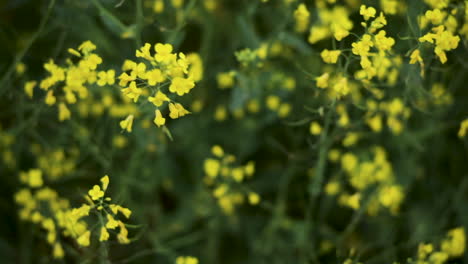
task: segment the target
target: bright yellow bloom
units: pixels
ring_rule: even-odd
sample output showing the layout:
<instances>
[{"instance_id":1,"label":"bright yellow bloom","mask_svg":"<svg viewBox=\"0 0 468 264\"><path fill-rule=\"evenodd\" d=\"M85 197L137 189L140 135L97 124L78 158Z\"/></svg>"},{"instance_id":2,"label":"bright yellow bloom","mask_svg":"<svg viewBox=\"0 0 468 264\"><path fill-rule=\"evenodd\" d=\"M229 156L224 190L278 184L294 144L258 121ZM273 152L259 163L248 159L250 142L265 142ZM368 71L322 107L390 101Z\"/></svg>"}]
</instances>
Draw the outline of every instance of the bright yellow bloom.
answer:
<instances>
[{"instance_id":1,"label":"bright yellow bloom","mask_svg":"<svg viewBox=\"0 0 468 264\"><path fill-rule=\"evenodd\" d=\"M458 227L460 228L455 228L449 231L447 235L447 238L442 241L441 245L441 249L451 257L458 257L463 256L463 255L465 251L466 241L466 237L465 232L463 227Z\"/></svg>"},{"instance_id":2,"label":"bright yellow bloom","mask_svg":"<svg viewBox=\"0 0 468 264\"><path fill-rule=\"evenodd\" d=\"M96 46L90 41L88 40L84 42L78 47L78 50L86 54L90 52L95 50L96 48Z\"/></svg>"},{"instance_id":3,"label":"bright yellow bloom","mask_svg":"<svg viewBox=\"0 0 468 264\"><path fill-rule=\"evenodd\" d=\"M104 226L102 227L101 227L99 240L100 242L105 241L107 241L109 238L109 234L106 228Z\"/></svg>"},{"instance_id":4,"label":"bright yellow bloom","mask_svg":"<svg viewBox=\"0 0 468 264\"><path fill-rule=\"evenodd\" d=\"M132 133L132 129L134 117L133 115L128 115L125 119L120 122L120 125L121 129L125 130L130 133L131 131Z\"/></svg>"},{"instance_id":5,"label":"bright yellow bloom","mask_svg":"<svg viewBox=\"0 0 468 264\"><path fill-rule=\"evenodd\" d=\"M220 158L224 155L224 151L223 151L222 147L221 147L218 145L214 145L211 149L212 154L219 158Z\"/></svg>"},{"instance_id":6,"label":"bright yellow bloom","mask_svg":"<svg viewBox=\"0 0 468 264\"><path fill-rule=\"evenodd\" d=\"M162 106L164 102L169 101L171 100L167 97L167 95L160 91L157 91L156 95L153 97L149 97L148 100L149 101L154 104L154 105L158 107Z\"/></svg>"},{"instance_id":7,"label":"bright yellow bloom","mask_svg":"<svg viewBox=\"0 0 468 264\"><path fill-rule=\"evenodd\" d=\"M59 106L59 121L62 121L70 119L71 115L71 113L69 109L67 107L65 103L60 103Z\"/></svg>"},{"instance_id":8,"label":"bright yellow bloom","mask_svg":"<svg viewBox=\"0 0 468 264\"><path fill-rule=\"evenodd\" d=\"M96 82L99 86L112 85L115 83L115 71L113 70L109 70L106 72L107 71L102 71L98 73L98 78L100 79Z\"/></svg>"},{"instance_id":9,"label":"bright yellow bloom","mask_svg":"<svg viewBox=\"0 0 468 264\"><path fill-rule=\"evenodd\" d=\"M54 95L52 90L48 91L46 95L45 102L48 105L52 105L56 103L56 97Z\"/></svg>"},{"instance_id":10,"label":"bright yellow bloom","mask_svg":"<svg viewBox=\"0 0 468 264\"><path fill-rule=\"evenodd\" d=\"M159 127L164 125L166 120L162 115L160 110L158 109L156 110L155 111L155 116L154 123Z\"/></svg>"},{"instance_id":11,"label":"bright yellow bloom","mask_svg":"<svg viewBox=\"0 0 468 264\"><path fill-rule=\"evenodd\" d=\"M161 83L165 81L165 78L160 69L154 69L147 72L146 73L146 79L148 80L148 84L152 86L156 85L157 83Z\"/></svg>"},{"instance_id":12,"label":"bright yellow bloom","mask_svg":"<svg viewBox=\"0 0 468 264\"><path fill-rule=\"evenodd\" d=\"M41 187L43 184L42 175L42 171L38 169L31 169L28 173L28 182L29 186L34 188L39 187Z\"/></svg>"},{"instance_id":13,"label":"bright yellow bloom","mask_svg":"<svg viewBox=\"0 0 468 264\"><path fill-rule=\"evenodd\" d=\"M170 86L169 87L169 91L173 93L177 93L177 95L181 96L185 94L185 93L189 93L191 89L195 86L195 84L192 80L179 77L175 77L172 81Z\"/></svg>"},{"instance_id":14,"label":"bright yellow bloom","mask_svg":"<svg viewBox=\"0 0 468 264\"><path fill-rule=\"evenodd\" d=\"M389 37L384 37L386 36L386 32L384 30L380 30L376 36L375 34L375 44L378 49L382 51L390 50L395 43L395 41L393 38Z\"/></svg>"},{"instance_id":15,"label":"bright yellow bloom","mask_svg":"<svg viewBox=\"0 0 468 264\"><path fill-rule=\"evenodd\" d=\"M87 231L82 234L82 235L78 237L77 242L80 245L86 247L90 245L90 233L91 235L90 231Z\"/></svg>"},{"instance_id":16,"label":"bright yellow bloom","mask_svg":"<svg viewBox=\"0 0 468 264\"><path fill-rule=\"evenodd\" d=\"M366 21L370 19L368 18L375 17L376 13L376 12L375 8L371 7L366 7L365 5L361 5L360 8L360 15L362 15Z\"/></svg>"},{"instance_id":17,"label":"bright yellow bloom","mask_svg":"<svg viewBox=\"0 0 468 264\"><path fill-rule=\"evenodd\" d=\"M175 264L197 264L199 263L197 258L189 256L180 256L178 257L177 258Z\"/></svg>"},{"instance_id":18,"label":"bright yellow bloom","mask_svg":"<svg viewBox=\"0 0 468 264\"><path fill-rule=\"evenodd\" d=\"M137 102L139 97L143 92L141 88L137 88L135 81L132 81L129 87L122 89L122 91L128 98L133 99L134 102Z\"/></svg>"},{"instance_id":19,"label":"bright yellow bloom","mask_svg":"<svg viewBox=\"0 0 468 264\"><path fill-rule=\"evenodd\" d=\"M24 88L25 93L27 94L29 98L32 98L33 96L33 90L36 85L37 85L37 82L35 81L29 81L25 83Z\"/></svg>"},{"instance_id":20,"label":"bright yellow bloom","mask_svg":"<svg viewBox=\"0 0 468 264\"><path fill-rule=\"evenodd\" d=\"M155 49L156 53L155 58L157 62L166 62L171 59L172 55L173 55L172 52L173 48L171 44L166 44L158 43L155 45Z\"/></svg>"},{"instance_id":21,"label":"bright yellow bloom","mask_svg":"<svg viewBox=\"0 0 468 264\"><path fill-rule=\"evenodd\" d=\"M106 175L105 176L101 178L102 188L104 192L107 190L109 183L109 177L110 176Z\"/></svg>"},{"instance_id":22,"label":"bright yellow bloom","mask_svg":"<svg viewBox=\"0 0 468 264\"><path fill-rule=\"evenodd\" d=\"M442 10L438 9L433 9L435 10L430 10L426 11L425 15L424 15L426 19L435 25L438 25L442 23L444 18L445 18L445 14L440 11Z\"/></svg>"},{"instance_id":23,"label":"bright yellow bloom","mask_svg":"<svg viewBox=\"0 0 468 264\"><path fill-rule=\"evenodd\" d=\"M314 135L318 135L322 132L322 128L318 122L312 122L309 129L311 134Z\"/></svg>"},{"instance_id":24,"label":"bright yellow bloom","mask_svg":"<svg viewBox=\"0 0 468 264\"><path fill-rule=\"evenodd\" d=\"M305 32L307 29L309 22L310 14L307 8L304 4L300 4L294 12L294 16L296 24L296 31L301 32Z\"/></svg>"},{"instance_id":25,"label":"bright yellow bloom","mask_svg":"<svg viewBox=\"0 0 468 264\"><path fill-rule=\"evenodd\" d=\"M177 119L177 118L185 116L185 115L191 113L185 109L181 104L177 103L169 103L169 108L170 112L169 116L173 119Z\"/></svg>"},{"instance_id":26,"label":"bright yellow bloom","mask_svg":"<svg viewBox=\"0 0 468 264\"><path fill-rule=\"evenodd\" d=\"M260 201L260 196L256 193L254 192L250 192L248 195L248 200L251 205L257 205Z\"/></svg>"},{"instance_id":27,"label":"bright yellow bloom","mask_svg":"<svg viewBox=\"0 0 468 264\"><path fill-rule=\"evenodd\" d=\"M317 87L322 88L326 88L328 87L329 73L324 73L320 76L315 78Z\"/></svg>"},{"instance_id":28,"label":"bright yellow bloom","mask_svg":"<svg viewBox=\"0 0 468 264\"><path fill-rule=\"evenodd\" d=\"M101 189L99 185L94 185L92 189L88 191L89 196L93 199L91 200L97 200L103 197L104 196L104 192Z\"/></svg>"},{"instance_id":29,"label":"bright yellow bloom","mask_svg":"<svg viewBox=\"0 0 468 264\"><path fill-rule=\"evenodd\" d=\"M54 258L59 259L63 258L64 256L64 251L62 247L59 243L55 243L53 249L53 254Z\"/></svg>"},{"instance_id":30,"label":"bright yellow bloom","mask_svg":"<svg viewBox=\"0 0 468 264\"><path fill-rule=\"evenodd\" d=\"M206 159L204 162L204 170L205 172L208 176L213 178L217 176L220 169L220 163L218 160L212 159Z\"/></svg>"},{"instance_id":31,"label":"bright yellow bloom","mask_svg":"<svg viewBox=\"0 0 468 264\"><path fill-rule=\"evenodd\" d=\"M136 50L136 57L140 57L146 59L150 61L153 59L150 53L151 44L149 43L145 43L143 47L140 48L140 50Z\"/></svg>"},{"instance_id":32,"label":"bright yellow bloom","mask_svg":"<svg viewBox=\"0 0 468 264\"><path fill-rule=\"evenodd\" d=\"M120 221L115 220L113 216L111 214L107 214L107 221L105 227L108 229L114 229L119 226L119 223Z\"/></svg>"},{"instance_id":33,"label":"bright yellow bloom","mask_svg":"<svg viewBox=\"0 0 468 264\"><path fill-rule=\"evenodd\" d=\"M339 50L331 50L325 49L321 52L320 56L321 54L322 59L325 63L334 64L337 62L338 58L341 53L341 51Z\"/></svg>"}]
</instances>

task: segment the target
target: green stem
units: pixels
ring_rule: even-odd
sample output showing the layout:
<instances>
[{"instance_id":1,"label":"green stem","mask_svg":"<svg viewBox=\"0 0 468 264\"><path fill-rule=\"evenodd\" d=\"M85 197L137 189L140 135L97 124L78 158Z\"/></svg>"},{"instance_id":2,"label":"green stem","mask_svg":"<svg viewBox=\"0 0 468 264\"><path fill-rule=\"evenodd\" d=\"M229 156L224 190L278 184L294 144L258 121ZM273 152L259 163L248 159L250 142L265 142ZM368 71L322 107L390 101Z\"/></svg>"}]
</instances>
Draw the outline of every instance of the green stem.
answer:
<instances>
[{"instance_id":1,"label":"green stem","mask_svg":"<svg viewBox=\"0 0 468 264\"><path fill-rule=\"evenodd\" d=\"M336 100L333 100L329 110L326 115L325 119L325 123L323 131L320 136L319 140L319 144L320 148L316 168L313 179L310 183L308 188L309 194L309 205L306 212L305 223L305 234L307 239L311 226L312 214L316 207L316 204L321 191L324 179L326 164L328 150L330 146L328 140L328 136L331 123L335 108ZM307 254L310 254L314 260L314 262L318 263L317 256L315 252L315 236L313 236L310 241L305 240L304 242L303 249L304 255L302 255L302 263L309 263ZM311 245L312 249L309 251L306 247Z\"/></svg>"}]
</instances>

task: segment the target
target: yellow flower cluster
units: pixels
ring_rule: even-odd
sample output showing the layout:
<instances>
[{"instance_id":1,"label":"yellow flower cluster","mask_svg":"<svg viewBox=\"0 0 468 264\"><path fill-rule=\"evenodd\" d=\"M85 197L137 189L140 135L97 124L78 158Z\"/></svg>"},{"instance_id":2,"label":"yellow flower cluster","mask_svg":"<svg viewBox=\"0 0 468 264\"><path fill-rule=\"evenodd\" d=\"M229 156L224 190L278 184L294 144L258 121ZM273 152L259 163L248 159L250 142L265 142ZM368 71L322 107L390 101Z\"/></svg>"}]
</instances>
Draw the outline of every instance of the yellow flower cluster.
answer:
<instances>
[{"instance_id":1,"label":"yellow flower cluster","mask_svg":"<svg viewBox=\"0 0 468 264\"><path fill-rule=\"evenodd\" d=\"M427 42L435 45L434 52L439 58L440 62L443 64L447 62L446 52L457 48L460 40L460 37L445 29L443 25L432 28L433 33L428 33L418 39L421 42Z\"/></svg>"},{"instance_id":2,"label":"yellow flower cluster","mask_svg":"<svg viewBox=\"0 0 468 264\"><path fill-rule=\"evenodd\" d=\"M373 159L369 160L361 160L354 154L350 152L346 152L342 154L337 150L332 150L329 154L329 159L333 162L340 162L342 169L346 172L348 181L350 185L356 191L352 194L348 193L344 191L339 195L338 200L340 204L358 210L361 206L362 192L371 186L378 186L377 190L375 194L369 198L369 205L366 211L371 215L375 215L382 208L388 209L393 213L397 213L400 205L403 202L404 194L402 186L396 184L391 163L388 161L386 152L383 148L377 146L372 149ZM325 185L325 192L329 195L336 195L342 190L341 185L337 180L333 179Z\"/></svg>"},{"instance_id":3,"label":"yellow flower cluster","mask_svg":"<svg viewBox=\"0 0 468 264\"><path fill-rule=\"evenodd\" d=\"M190 113L179 103L175 101L168 96L169 92L178 96L182 96L190 92L195 86L195 82L201 80L203 72L200 57L195 54L186 57L183 53L173 53L173 48L171 44L166 44L158 43L154 45L155 55L151 54L152 45L147 43L136 52L136 57L142 59L141 63L130 60L126 60L122 67L124 72L118 77L122 92L125 96L133 100L134 103L138 102L141 95L155 107L155 114L154 123L159 127L164 126L167 120L163 116L161 111L166 104L169 109L169 118L176 119ZM131 132L134 116L130 115L120 123L121 128ZM168 86L168 92L162 89Z\"/></svg>"},{"instance_id":4,"label":"yellow flower cluster","mask_svg":"<svg viewBox=\"0 0 468 264\"><path fill-rule=\"evenodd\" d=\"M331 36L333 36L336 40L340 41L349 35L349 31L353 28L353 24L349 17L349 12L347 7L336 5L329 9L325 7L321 7L317 8L318 13L319 17L319 21L313 25L310 29L310 33L308 39L309 43L314 44Z\"/></svg>"},{"instance_id":5,"label":"yellow flower cluster","mask_svg":"<svg viewBox=\"0 0 468 264\"><path fill-rule=\"evenodd\" d=\"M411 111L409 107L405 106L400 98L394 98L393 100L385 102L385 101L378 103L373 100L367 100L366 104L368 110L365 117L366 123L373 132L380 132L383 127L383 120L385 114L387 118L386 121L388 127L392 133L398 135L403 131L404 127L404 121L410 117Z\"/></svg>"},{"instance_id":6,"label":"yellow flower cluster","mask_svg":"<svg viewBox=\"0 0 468 264\"><path fill-rule=\"evenodd\" d=\"M98 65L102 63L101 57L93 52L97 47L90 41L85 41L79 46L77 50L73 49L67 50L75 58L67 58L65 66L59 66L52 60L44 64L44 68L50 75L39 82L39 88L46 92L45 103L50 106L54 105L58 105L58 120L63 121L71 118L71 112L68 107L77 103L78 99L83 99L87 98L89 93L88 86L96 83L98 86L111 85L114 83L114 76L115 72L111 70L105 72L103 71L97 72ZM24 89L27 95L32 98L34 89L37 83L36 81L30 81L25 84Z\"/></svg>"},{"instance_id":7,"label":"yellow flower cluster","mask_svg":"<svg viewBox=\"0 0 468 264\"><path fill-rule=\"evenodd\" d=\"M79 150L76 148L69 148L67 152L63 148L59 148L50 150L44 150L39 144L35 144L31 146L31 151L37 158L37 165L45 174L50 180L55 180L60 178L71 173L75 170L76 162L78 158L79 154Z\"/></svg>"},{"instance_id":8,"label":"yellow flower cluster","mask_svg":"<svg viewBox=\"0 0 468 264\"><path fill-rule=\"evenodd\" d=\"M255 171L255 165L253 161L248 162L245 166L235 166L236 159L235 156L229 154L225 154L223 149L220 146L216 145L211 148L212 155L215 157L205 159L204 163L205 181L206 184L213 187L213 195L217 200L219 205L226 214L231 215L237 205L244 203L245 196L247 196L249 204L255 205L260 202L260 196L254 192L247 192L240 185L246 179L252 177Z\"/></svg>"},{"instance_id":9,"label":"yellow flower cluster","mask_svg":"<svg viewBox=\"0 0 468 264\"><path fill-rule=\"evenodd\" d=\"M0 154L4 164L13 169L16 165L16 161L13 153L11 149L10 149L13 145L15 141L15 137L10 133L6 131L2 131L2 127L0 125Z\"/></svg>"},{"instance_id":10,"label":"yellow flower cluster","mask_svg":"<svg viewBox=\"0 0 468 264\"><path fill-rule=\"evenodd\" d=\"M130 210L119 205L110 203L111 198L104 196L109 183L109 176L104 176L101 180L101 186L95 185L88 193L89 197L88 200L89 204L84 204L77 208L71 208L68 200L60 197L55 191L45 186L42 177L42 171L38 169L32 169L27 172L20 173L20 181L26 184L29 188L24 188L18 191L15 196L16 203L20 206L19 215L20 219L40 225L47 233L46 240L53 248L53 254L54 258L63 258L65 254L62 243L66 243L66 239L61 239L61 235L64 237L70 237L74 239L78 245L85 247L90 245L92 231L89 227L88 222L84 218L90 216L90 212L94 212L99 218L100 229L99 230L99 241L107 241L110 235L108 231L119 229L117 236L119 243L125 244L131 242L128 238L128 231L124 224L121 220L117 220L119 213L128 219L131 214Z\"/></svg>"},{"instance_id":11,"label":"yellow flower cluster","mask_svg":"<svg viewBox=\"0 0 468 264\"><path fill-rule=\"evenodd\" d=\"M288 116L291 110L291 106L290 104L285 102L281 102L281 98L279 96L275 95L270 95L265 98L266 108L272 111L277 113L279 117L283 118Z\"/></svg>"},{"instance_id":12,"label":"yellow flower cluster","mask_svg":"<svg viewBox=\"0 0 468 264\"><path fill-rule=\"evenodd\" d=\"M388 24L382 11L379 16L373 20L370 24L362 22L367 31L359 41L352 43L352 54L360 56L360 65L363 69L355 73L355 77L358 79L362 79L369 80L376 76L381 80L386 78L389 84L395 84L398 74L398 66L401 65L401 60L397 57L393 58L388 55L391 54L391 50L395 43L395 40L391 37L386 37L386 30L379 30ZM362 4L360 13L367 22L371 17L375 17L376 11L373 7L367 7ZM378 30L378 34L373 34ZM371 50L375 47L375 51ZM389 69L393 68L392 71Z\"/></svg>"},{"instance_id":13,"label":"yellow flower cluster","mask_svg":"<svg viewBox=\"0 0 468 264\"><path fill-rule=\"evenodd\" d=\"M416 264L441 264L446 263L450 259L459 257L464 255L466 244L466 235L463 227L459 227L449 230L445 238L441 241L440 246L440 250L436 251L434 246L431 244L427 244L421 243L418 248L418 254Z\"/></svg>"},{"instance_id":14,"label":"yellow flower cluster","mask_svg":"<svg viewBox=\"0 0 468 264\"><path fill-rule=\"evenodd\" d=\"M317 87L323 89L330 88L327 89L329 98L339 99L349 94L351 89L350 84L348 78L344 76L340 73L333 74L333 73L326 72L321 75L315 78L316 84Z\"/></svg>"},{"instance_id":15,"label":"yellow flower cluster","mask_svg":"<svg viewBox=\"0 0 468 264\"><path fill-rule=\"evenodd\" d=\"M180 256L176 258L175 264L198 264L199 262L197 258L190 256Z\"/></svg>"}]
</instances>

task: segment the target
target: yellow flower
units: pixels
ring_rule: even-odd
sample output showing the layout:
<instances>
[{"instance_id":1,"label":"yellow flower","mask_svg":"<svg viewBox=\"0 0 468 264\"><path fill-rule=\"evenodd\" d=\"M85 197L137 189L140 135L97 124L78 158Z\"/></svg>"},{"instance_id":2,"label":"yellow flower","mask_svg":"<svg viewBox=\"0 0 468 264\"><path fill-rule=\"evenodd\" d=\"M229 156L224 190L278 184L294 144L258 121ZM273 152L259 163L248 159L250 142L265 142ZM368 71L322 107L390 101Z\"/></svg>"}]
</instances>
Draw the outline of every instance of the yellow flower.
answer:
<instances>
[{"instance_id":1,"label":"yellow flower","mask_svg":"<svg viewBox=\"0 0 468 264\"><path fill-rule=\"evenodd\" d=\"M157 62L165 62L171 59L172 52L173 48L171 44L166 44L158 43L155 45L155 49L156 53L155 58Z\"/></svg>"},{"instance_id":2,"label":"yellow flower","mask_svg":"<svg viewBox=\"0 0 468 264\"><path fill-rule=\"evenodd\" d=\"M288 103L285 103L281 104L278 110L278 116L282 118L287 117L289 114L291 110L291 105Z\"/></svg>"},{"instance_id":3,"label":"yellow flower","mask_svg":"<svg viewBox=\"0 0 468 264\"><path fill-rule=\"evenodd\" d=\"M328 195L332 196L336 195L340 191L341 187L339 182L335 180L333 180L329 182L325 185L325 191Z\"/></svg>"},{"instance_id":4,"label":"yellow flower","mask_svg":"<svg viewBox=\"0 0 468 264\"><path fill-rule=\"evenodd\" d=\"M317 87L322 88L326 88L328 87L329 73L325 73L320 76L315 78Z\"/></svg>"},{"instance_id":5,"label":"yellow flower","mask_svg":"<svg viewBox=\"0 0 468 264\"><path fill-rule=\"evenodd\" d=\"M366 7L365 5L361 5L360 8L360 15L362 15L366 21L370 19L368 18L375 17L376 13L376 12L375 8L371 7Z\"/></svg>"},{"instance_id":6,"label":"yellow flower","mask_svg":"<svg viewBox=\"0 0 468 264\"><path fill-rule=\"evenodd\" d=\"M42 171L38 169L31 169L28 173L28 182L29 186L34 188L39 187L41 187L43 184L42 175Z\"/></svg>"},{"instance_id":7,"label":"yellow flower","mask_svg":"<svg viewBox=\"0 0 468 264\"><path fill-rule=\"evenodd\" d=\"M60 103L59 106L59 121L62 121L70 119L71 113L67 107L66 104L62 103Z\"/></svg>"},{"instance_id":8,"label":"yellow flower","mask_svg":"<svg viewBox=\"0 0 468 264\"><path fill-rule=\"evenodd\" d=\"M165 79L165 78L160 69L154 69L149 71L148 71L145 76L148 81L148 84L152 86L153 86L164 81Z\"/></svg>"},{"instance_id":9,"label":"yellow flower","mask_svg":"<svg viewBox=\"0 0 468 264\"><path fill-rule=\"evenodd\" d=\"M339 50L332 50L324 49L320 54L322 58L325 63L334 64L337 62L338 58L341 53L341 51Z\"/></svg>"},{"instance_id":10,"label":"yellow flower","mask_svg":"<svg viewBox=\"0 0 468 264\"><path fill-rule=\"evenodd\" d=\"M79 52L80 51L81 51L86 54L96 49L96 46L90 41L88 40L84 42L78 47Z\"/></svg>"},{"instance_id":11,"label":"yellow flower","mask_svg":"<svg viewBox=\"0 0 468 264\"><path fill-rule=\"evenodd\" d=\"M253 161L249 161L245 166L245 168L244 166L245 174L249 177L250 177L254 174L255 170L255 163Z\"/></svg>"},{"instance_id":12,"label":"yellow flower","mask_svg":"<svg viewBox=\"0 0 468 264\"><path fill-rule=\"evenodd\" d=\"M294 16L296 24L296 31L301 32L305 32L307 29L309 22L310 13L309 12L304 4L300 4L294 12Z\"/></svg>"},{"instance_id":13,"label":"yellow flower","mask_svg":"<svg viewBox=\"0 0 468 264\"><path fill-rule=\"evenodd\" d=\"M219 158L221 158L224 154L224 152L222 148L218 145L214 145L211 149L212 154Z\"/></svg>"},{"instance_id":14,"label":"yellow flower","mask_svg":"<svg viewBox=\"0 0 468 264\"><path fill-rule=\"evenodd\" d=\"M312 122L309 129L311 134L314 135L318 135L322 132L322 128L319 123L315 122Z\"/></svg>"},{"instance_id":15,"label":"yellow flower","mask_svg":"<svg viewBox=\"0 0 468 264\"><path fill-rule=\"evenodd\" d=\"M216 177L218 174L220 167L220 163L218 160L212 159L206 159L204 162L204 170L207 175L212 178Z\"/></svg>"},{"instance_id":16,"label":"yellow flower","mask_svg":"<svg viewBox=\"0 0 468 264\"><path fill-rule=\"evenodd\" d=\"M98 75L99 81L98 79L97 83L99 86L112 85L115 83L115 71L113 70L108 70L107 72L103 71L99 72Z\"/></svg>"},{"instance_id":17,"label":"yellow flower","mask_svg":"<svg viewBox=\"0 0 468 264\"><path fill-rule=\"evenodd\" d=\"M441 249L451 257L458 257L463 256L463 255L465 251L466 239L465 232L463 227L458 227L460 228L455 228L449 231L447 235L446 239L443 240L441 244Z\"/></svg>"},{"instance_id":18,"label":"yellow flower","mask_svg":"<svg viewBox=\"0 0 468 264\"><path fill-rule=\"evenodd\" d=\"M148 100L149 101L155 105L155 106L160 107L166 101L170 101L170 100L165 93L161 92L162 91L157 91L156 95L153 97L149 97Z\"/></svg>"},{"instance_id":19,"label":"yellow flower","mask_svg":"<svg viewBox=\"0 0 468 264\"><path fill-rule=\"evenodd\" d=\"M468 130L468 119L466 119L462 121L460 125L460 128L458 132L458 137L461 138L465 137L466 134Z\"/></svg>"},{"instance_id":20,"label":"yellow flower","mask_svg":"<svg viewBox=\"0 0 468 264\"><path fill-rule=\"evenodd\" d=\"M17 75L21 76L26 70L26 65L24 63L20 62L16 65L15 70L17 74Z\"/></svg>"},{"instance_id":21,"label":"yellow flower","mask_svg":"<svg viewBox=\"0 0 468 264\"><path fill-rule=\"evenodd\" d=\"M64 256L64 251L62 247L59 243L55 243L53 249L53 254L54 258L59 259L63 258Z\"/></svg>"},{"instance_id":22,"label":"yellow flower","mask_svg":"<svg viewBox=\"0 0 468 264\"><path fill-rule=\"evenodd\" d=\"M47 92L45 100L45 103L50 106L51 105L55 104L56 102L56 97L54 95L52 90L51 90Z\"/></svg>"},{"instance_id":23,"label":"yellow flower","mask_svg":"<svg viewBox=\"0 0 468 264\"><path fill-rule=\"evenodd\" d=\"M29 98L32 98L33 96L34 87L38 84L37 83L36 81L29 81L25 83L24 88L25 93L27 94Z\"/></svg>"},{"instance_id":24,"label":"yellow flower","mask_svg":"<svg viewBox=\"0 0 468 264\"><path fill-rule=\"evenodd\" d=\"M244 172L242 168L233 168L231 172L232 177L235 181L240 182L242 182L244 178Z\"/></svg>"},{"instance_id":25,"label":"yellow flower","mask_svg":"<svg viewBox=\"0 0 468 264\"><path fill-rule=\"evenodd\" d=\"M143 92L141 88L137 88L135 81L132 81L129 87L122 89L122 91L128 98L133 99L134 102L137 102L139 97Z\"/></svg>"},{"instance_id":26,"label":"yellow flower","mask_svg":"<svg viewBox=\"0 0 468 264\"><path fill-rule=\"evenodd\" d=\"M128 131L126 132L132 132L132 128L134 117L133 115L128 115L125 119L120 122L120 125L121 129L126 130Z\"/></svg>"},{"instance_id":27,"label":"yellow flower","mask_svg":"<svg viewBox=\"0 0 468 264\"><path fill-rule=\"evenodd\" d=\"M150 61L152 60L152 57L150 53L151 44L149 43L145 43L143 47L140 48L140 50L136 50L136 57L140 57L146 59Z\"/></svg>"},{"instance_id":28,"label":"yellow flower","mask_svg":"<svg viewBox=\"0 0 468 264\"><path fill-rule=\"evenodd\" d=\"M250 192L248 195L248 200L251 205L257 205L260 201L260 196L256 193L254 192Z\"/></svg>"},{"instance_id":29,"label":"yellow flower","mask_svg":"<svg viewBox=\"0 0 468 264\"><path fill-rule=\"evenodd\" d=\"M130 242L127 236L128 236L128 231L125 226L121 221L118 221L119 227L120 227L120 231L118 235L117 236L119 243L124 244L126 244L130 243Z\"/></svg>"},{"instance_id":30,"label":"yellow flower","mask_svg":"<svg viewBox=\"0 0 468 264\"><path fill-rule=\"evenodd\" d=\"M102 228L101 226L99 241L107 241L109 238L109 234L106 228L103 226Z\"/></svg>"},{"instance_id":31,"label":"yellow flower","mask_svg":"<svg viewBox=\"0 0 468 264\"><path fill-rule=\"evenodd\" d=\"M353 54L361 56L368 56L370 48L373 47L374 44L373 44L371 36L368 34L364 34L361 39L360 41L352 43L352 50Z\"/></svg>"},{"instance_id":32,"label":"yellow flower","mask_svg":"<svg viewBox=\"0 0 468 264\"><path fill-rule=\"evenodd\" d=\"M173 119L177 119L177 118L185 116L185 115L191 113L185 109L181 104L177 103L170 103L169 106L170 113L169 116Z\"/></svg>"},{"instance_id":33,"label":"yellow flower","mask_svg":"<svg viewBox=\"0 0 468 264\"><path fill-rule=\"evenodd\" d=\"M155 116L154 123L159 127L164 125L166 120L162 115L159 109L158 109L156 110L155 111Z\"/></svg>"},{"instance_id":34,"label":"yellow flower","mask_svg":"<svg viewBox=\"0 0 468 264\"><path fill-rule=\"evenodd\" d=\"M109 179L108 175L105 175L105 176L101 178L102 187L103 191L106 191L108 187L109 183Z\"/></svg>"},{"instance_id":35,"label":"yellow flower","mask_svg":"<svg viewBox=\"0 0 468 264\"><path fill-rule=\"evenodd\" d=\"M82 235L78 237L77 242L80 245L86 247L90 245L90 231L87 231L82 234Z\"/></svg>"},{"instance_id":36,"label":"yellow flower","mask_svg":"<svg viewBox=\"0 0 468 264\"><path fill-rule=\"evenodd\" d=\"M106 226L104 226L108 229L114 229L119 226L119 223L120 221L115 220L113 216L111 214L107 214L107 219Z\"/></svg>"},{"instance_id":37,"label":"yellow flower","mask_svg":"<svg viewBox=\"0 0 468 264\"><path fill-rule=\"evenodd\" d=\"M390 50L393 45L395 44L395 40L393 38L389 37L385 37L386 33L384 30L380 30L376 36L375 34L375 44L378 49L382 51Z\"/></svg>"},{"instance_id":38,"label":"yellow flower","mask_svg":"<svg viewBox=\"0 0 468 264\"><path fill-rule=\"evenodd\" d=\"M178 258L177 256L176 263L174 264L197 264L199 263L197 258L189 256L179 256Z\"/></svg>"},{"instance_id":39,"label":"yellow flower","mask_svg":"<svg viewBox=\"0 0 468 264\"><path fill-rule=\"evenodd\" d=\"M218 73L217 76L217 82L218 86L220 89L224 89L232 87L234 84L234 78L236 75L237 74L233 71L229 71L229 72Z\"/></svg>"},{"instance_id":40,"label":"yellow flower","mask_svg":"<svg viewBox=\"0 0 468 264\"><path fill-rule=\"evenodd\" d=\"M424 16L424 17L433 24L436 25L438 25L442 23L445 16L446 15L439 10L441 9L436 9L432 10L427 10Z\"/></svg>"},{"instance_id":41,"label":"yellow flower","mask_svg":"<svg viewBox=\"0 0 468 264\"><path fill-rule=\"evenodd\" d=\"M218 105L215 111L214 117L216 121L224 121L227 117L227 111L225 107L222 105Z\"/></svg>"},{"instance_id":42,"label":"yellow flower","mask_svg":"<svg viewBox=\"0 0 468 264\"><path fill-rule=\"evenodd\" d=\"M185 94L185 93L189 93L191 89L195 86L195 84L192 80L179 77L175 77L172 81L170 86L169 87L169 91L173 93L177 93L177 95L181 96Z\"/></svg>"},{"instance_id":43,"label":"yellow flower","mask_svg":"<svg viewBox=\"0 0 468 264\"><path fill-rule=\"evenodd\" d=\"M97 200L103 197L104 196L104 192L101 189L99 185L94 185L92 189L88 191L89 196L93 199L91 200Z\"/></svg>"},{"instance_id":44,"label":"yellow flower","mask_svg":"<svg viewBox=\"0 0 468 264\"><path fill-rule=\"evenodd\" d=\"M278 109L280 105L280 98L278 96L274 95L269 95L266 99L266 104L269 109L274 111Z\"/></svg>"}]
</instances>

